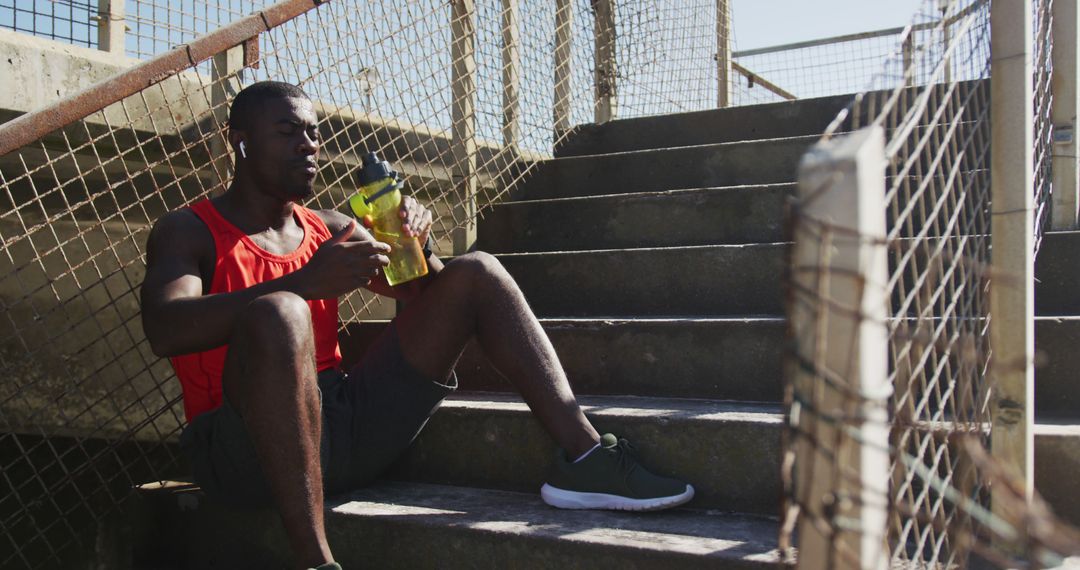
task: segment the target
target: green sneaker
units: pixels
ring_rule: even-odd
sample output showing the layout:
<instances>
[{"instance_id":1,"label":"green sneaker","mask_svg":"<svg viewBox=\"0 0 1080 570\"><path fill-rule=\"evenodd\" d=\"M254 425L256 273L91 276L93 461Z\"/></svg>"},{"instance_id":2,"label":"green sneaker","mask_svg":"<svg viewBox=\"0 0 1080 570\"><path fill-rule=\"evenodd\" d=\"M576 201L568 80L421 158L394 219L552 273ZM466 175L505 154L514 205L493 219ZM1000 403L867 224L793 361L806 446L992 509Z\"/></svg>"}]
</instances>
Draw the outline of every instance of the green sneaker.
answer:
<instances>
[{"instance_id":1,"label":"green sneaker","mask_svg":"<svg viewBox=\"0 0 1080 570\"><path fill-rule=\"evenodd\" d=\"M571 509L602 509L644 511L665 509L684 504L694 498L693 486L674 479L658 476L648 471L637 462L630 443L611 434L604 434L601 439L601 447L593 450L588 456L576 463L568 462L563 453L559 453L553 473L541 490L541 496L545 503L558 508Z\"/></svg>"}]
</instances>

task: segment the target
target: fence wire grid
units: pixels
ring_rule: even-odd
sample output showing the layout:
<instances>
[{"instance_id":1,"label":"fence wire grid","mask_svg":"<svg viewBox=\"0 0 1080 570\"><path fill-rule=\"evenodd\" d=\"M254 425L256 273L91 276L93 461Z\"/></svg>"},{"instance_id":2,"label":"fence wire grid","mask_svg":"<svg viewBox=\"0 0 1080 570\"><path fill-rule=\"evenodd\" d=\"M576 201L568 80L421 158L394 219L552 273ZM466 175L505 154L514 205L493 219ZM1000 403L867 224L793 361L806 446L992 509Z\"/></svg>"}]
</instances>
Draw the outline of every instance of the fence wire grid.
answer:
<instances>
[{"instance_id":1,"label":"fence wire grid","mask_svg":"<svg viewBox=\"0 0 1080 570\"><path fill-rule=\"evenodd\" d=\"M785 500L782 546L791 547L796 529L807 525L827 538L830 564L859 560L859 544L868 537L888 559L881 567L922 568L966 567L975 561L1003 568L1055 566L1078 551L1077 533L1056 519L1039 498L1030 506L1014 475L989 457L992 379L989 366L990 196L990 1L960 0L943 7L937 0L927 0L901 35L884 65L826 131L823 141L867 125L880 125L885 135L885 235L855 235L838 225L804 214L837 178L810 189L793 208L792 235L796 243L790 277L789 314L805 325L791 325L784 468ZM1036 0L1034 54L1036 183L1036 236L1044 230L1050 201L1047 148L1052 135L1049 119L1051 0ZM824 333L847 319L887 337L889 395L866 393L848 381L859 346L831 346L850 337L831 337ZM834 268L831 253L844 241L857 248L884 248L888 261L883 304L888 305L884 317L864 312L864 297L875 285ZM858 453L888 453L891 466L878 503L864 494L873 484L860 482ZM819 468L836 475L827 492L807 497L798 478ZM845 515L867 506L886 509L885 534ZM1000 510L990 513L989 485L1002 492ZM836 296L837 284L851 281L852 298ZM887 447L873 443L875 429L887 434ZM800 251L818 252L814 261L799 257ZM869 413L880 405L882 418Z\"/></svg>"}]
</instances>

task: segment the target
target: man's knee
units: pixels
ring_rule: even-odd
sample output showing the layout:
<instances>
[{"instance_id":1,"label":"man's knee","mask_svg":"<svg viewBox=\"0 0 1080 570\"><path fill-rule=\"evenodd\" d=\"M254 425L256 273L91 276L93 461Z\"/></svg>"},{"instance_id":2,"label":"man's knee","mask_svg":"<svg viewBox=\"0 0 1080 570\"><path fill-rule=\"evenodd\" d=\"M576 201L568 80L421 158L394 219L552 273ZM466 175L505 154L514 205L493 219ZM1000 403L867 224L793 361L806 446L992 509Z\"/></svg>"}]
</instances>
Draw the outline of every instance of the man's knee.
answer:
<instances>
[{"instance_id":1,"label":"man's knee","mask_svg":"<svg viewBox=\"0 0 1080 570\"><path fill-rule=\"evenodd\" d=\"M491 282L500 282L513 281L499 260L493 255L480 251L475 251L457 257L447 265L447 269L460 278L468 279L471 285L480 285Z\"/></svg>"},{"instance_id":2,"label":"man's knee","mask_svg":"<svg viewBox=\"0 0 1080 570\"><path fill-rule=\"evenodd\" d=\"M313 334L310 307L304 299L292 293L286 292L275 292L256 298L246 307L240 316L234 336L241 336L245 344L279 349L283 343L293 345L297 348L303 348L311 344Z\"/></svg>"}]
</instances>

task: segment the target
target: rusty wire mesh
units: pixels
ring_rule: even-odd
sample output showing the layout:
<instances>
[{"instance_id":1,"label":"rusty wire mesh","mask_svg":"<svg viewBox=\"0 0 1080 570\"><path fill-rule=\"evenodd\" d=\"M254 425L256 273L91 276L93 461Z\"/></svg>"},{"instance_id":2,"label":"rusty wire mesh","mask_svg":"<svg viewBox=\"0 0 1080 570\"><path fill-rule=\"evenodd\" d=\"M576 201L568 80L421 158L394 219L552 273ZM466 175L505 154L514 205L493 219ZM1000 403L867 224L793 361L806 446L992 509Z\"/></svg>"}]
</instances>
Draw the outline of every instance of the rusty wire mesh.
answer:
<instances>
[{"instance_id":1,"label":"rusty wire mesh","mask_svg":"<svg viewBox=\"0 0 1080 570\"><path fill-rule=\"evenodd\" d=\"M801 215L826 188L814 188L795 208L792 224L795 243L829 243L842 238L887 248L888 268L884 289L885 319L863 314L858 296L866 294L868 282L858 286L854 299L832 297L829 282L850 277L830 270L829 247L821 247L821 257L792 266L793 275L813 275L810 286L793 277L789 309L809 315L795 340L812 334L791 353L792 378L807 378L788 384L785 472L786 503L783 541L789 541L800 517L830 538L832 560L852 559L858 554L841 537L852 533L880 540L894 567L964 567L975 557L998 567L1054 566L1063 554L1076 554L1077 536L1058 522L1041 502L1026 506L1021 485L1007 508L1014 514L1006 521L987 510L989 483L1011 490L1017 483L989 457L992 378L989 371L990 153L990 1L966 0L952 2L943 15L936 0L927 0L897 43L897 48L869 85L829 127L823 141L868 124L881 126L885 134L885 236L848 236L834 223ZM854 486L859 484L849 450L868 443L867 432L876 426L861 411L877 401L888 413L888 445L891 464L885 500L888 518L884 533L843 517L844 505L866 505ZM889 396L871 395L846 386L848 371L829 366L827 353L858 354L857 346L832 346L822 332L831 320L847 318L883 329L887 339ZM1049 30L1051 0L1037 0L1035 62L1037 152L1048 143ZM798 495L798 462L822 462L839 474L831 493L809 498ZM1047 208L1046 162L1037 157L1036 187L1038 212ZM822 497L831 497L832 508L821 507ZM811 451L796 458L800 445Z\"/></svg>"},{"instance_id":2,"label":"rusty wire mesh","mask_svg":"<svg viewBox=\"0 0 1080 570\"><path fill-rule=\"evenodd\" d=\"M140 85L121 101L84 109L74 120L0 157L0 288L5 313L0 336L0 452L0 568L61 567L69 557L80 557L135 484L169 478L182 469L175 444L183 425L180 388L167 362L152 355L141 328L138 291L144 273L144 244L151 224L162 214L223 191L230 177L231 155L223 135L229 101L244 86L263 78L300 84L315 102L322 148L313 207L340 209L351 192L363 152L377 149L404 174L406 187L436 211L436 252L450 253L454 237L524 178L537 159L549 156L561 135L552 122L556 102L568 107L572 123L592 121L594 57L592 7L588 0L569 2L573 14L570 82L563 101L554 101L555 2L519 0L514 18L508 18L507 3L484 0L470 14L456 13L475 28L474 86L454 93L453 10L472 3L435 0L372 3L343 0L322 3L291 1L310 10L264 32L248 47L167 50L223 23L244 24L240 15L269 2L126 2L127 54L141 57L206 54L166 74L142 76L138 67L121 74ZM394 304L357 292L340 303L342 323L392 316ZM460 93L474 93L475 130L465 154L455 135L454 115L462 109ZM674 110L670 94L628 89L638 113ZM648 41L679 41L679 36L659 35ZM622 69L634 77L633 57ZM516 44L516 56L508 56L507 43ZM621 41L633 42L633 25ZM515 81L503 76L512 67ZM715 10L714 0L699 2Z\"/></svg>"}]
</instances>

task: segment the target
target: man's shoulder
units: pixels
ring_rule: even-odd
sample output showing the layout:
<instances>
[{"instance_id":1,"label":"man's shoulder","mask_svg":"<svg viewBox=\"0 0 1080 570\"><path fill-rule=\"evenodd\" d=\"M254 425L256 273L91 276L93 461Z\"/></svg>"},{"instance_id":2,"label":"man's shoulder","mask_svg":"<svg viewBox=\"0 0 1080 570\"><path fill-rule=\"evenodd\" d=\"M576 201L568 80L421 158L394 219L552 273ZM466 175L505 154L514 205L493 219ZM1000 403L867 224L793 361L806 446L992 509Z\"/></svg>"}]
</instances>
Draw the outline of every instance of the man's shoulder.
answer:
<instances>
[{"instance_id":1,"label":"man's shoulder","mask_svg":"<svg viewBox=\"0 0 1080 570\"><path fill-rule=\"evenodd\" d=\"M331 234L338 232L343 228L348 225L352 218L334 209L313 209L309 208L310 211L319 217L327 227Z\"/></svg>"},{"instance_id":2,"label":"man's shoulder","mask_svg":"<svg viewBox=\"0 0 1080 570\"><path fill-rule=\"evenodd\" d=\"M197 248L209 244L212 248L213 238L208 227L191 208L187 207L169 212L163 215L154 223L150 239L153 241L166 243L181 247L185 246Z\"/></svg>"},{"instance_id":3,"label":"man's shoulder","mask_svg":"<svg viewBox=\"0 0 1080 570\"><path fill-rule=\"evenodd\" d=\"M168 235L179 234L178 237L199 231L199 227L203 231L207 231L205 224L195 213L189 206L181 209L171 211L163 215L154 223L153 230L156 234L163 235Z\"/></svg>"}]
</instances>

